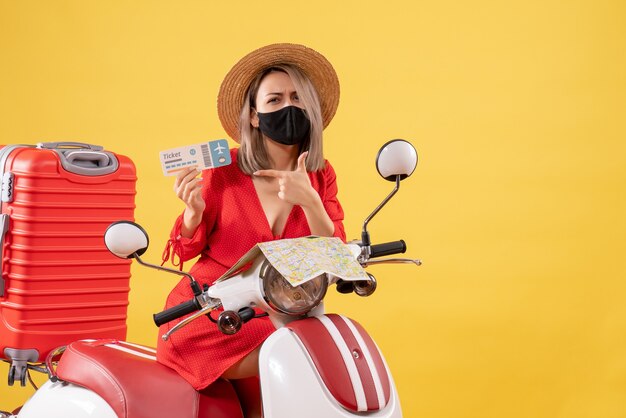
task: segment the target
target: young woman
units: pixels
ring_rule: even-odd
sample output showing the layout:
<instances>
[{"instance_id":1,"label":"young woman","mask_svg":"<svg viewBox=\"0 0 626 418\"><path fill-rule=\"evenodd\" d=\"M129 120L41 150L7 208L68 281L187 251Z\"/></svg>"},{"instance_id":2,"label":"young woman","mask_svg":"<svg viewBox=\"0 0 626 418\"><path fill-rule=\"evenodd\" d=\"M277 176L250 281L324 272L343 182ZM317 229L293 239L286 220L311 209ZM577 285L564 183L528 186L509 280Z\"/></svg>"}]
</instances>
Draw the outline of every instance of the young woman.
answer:
<instances>
[{"instance_id":1,"label":"young woman","mask_svg":"<svg viewBox=\"0 0 626 418\"><path fill-rule=\"evenodd\" d=\"M256 50L241 59L224 78L218 97L218 113L224 129L241 147L230 150L233 164L204 172L200 178L196 169L186 169L177 176L174 187L176 194L185 204L184 212L176 220L164 256L164 262L171 257L182 268L182 262L201 255L190 271L201 284L211 284L251 248L259 242L311 235L345 237L342 208L337 198L337 186L334 170L322 155L322 132L335 114L339 98L339 83L333 67L322 55L302 45L274 44ZM257 375L259 346L275 329L267 318L254 319L243 326L240 332L231 336L224 335L207 319L195 321L171 336L167 342L158 339L157 357L160 362L176 370L199 391L220 377L235 381ZM166 308L179 304L193 296L187 279L182 279L167 298ZM161 326L161 335L175 324Z\"/></svg>"}]
</instances>

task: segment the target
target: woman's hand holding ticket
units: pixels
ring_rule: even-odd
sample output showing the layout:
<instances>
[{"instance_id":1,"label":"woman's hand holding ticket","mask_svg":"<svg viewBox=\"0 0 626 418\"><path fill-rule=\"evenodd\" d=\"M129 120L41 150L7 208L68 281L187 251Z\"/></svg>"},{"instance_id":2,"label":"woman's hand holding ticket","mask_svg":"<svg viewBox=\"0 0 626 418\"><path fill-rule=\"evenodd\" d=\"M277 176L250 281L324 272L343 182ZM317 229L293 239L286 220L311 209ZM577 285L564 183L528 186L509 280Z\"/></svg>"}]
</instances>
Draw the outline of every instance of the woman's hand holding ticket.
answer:
<instances>
[{"instance_id":1,"label":"woman's hand holding ticket","mask_svg":"<svg viewBox=\"0 0 626 418\"><path fill-rule=\"evenodd\" d=\"M177 175L174 186L174 190L178 198L182 200L186 206L181 234L188 238L192 236L201 221L203 212L206 207L206 203L202 197L202 178L197 176L202 172L194 167L190 167L180 171Z\"/></svg>"}]
</instances>

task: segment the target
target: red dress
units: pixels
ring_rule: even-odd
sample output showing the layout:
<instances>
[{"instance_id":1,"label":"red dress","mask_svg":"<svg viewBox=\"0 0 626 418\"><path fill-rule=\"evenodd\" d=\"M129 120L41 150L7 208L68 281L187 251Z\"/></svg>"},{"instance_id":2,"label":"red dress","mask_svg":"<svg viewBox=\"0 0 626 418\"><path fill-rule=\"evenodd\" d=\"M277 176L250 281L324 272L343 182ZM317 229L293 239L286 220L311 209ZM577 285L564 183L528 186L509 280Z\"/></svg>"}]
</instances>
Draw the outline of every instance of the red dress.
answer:
<instances>
[{"instance_id":1,"label":"red dress","mask_svg":"<svg viewBox=\"0 0 626 418\"><path fill-rule=\"evenodd\" d=\"M199 261L189 271L200 284L211 284L251 248L260 242L286 238L295 238L310 235L310 230L301 206L294 205L281 234L273 235L250 176L243 173L237 165L237 149L231 149L232 164L203 172L203 197L207 203L202 222L192 238L181 237L182 213L175 222L163 259L179 258L180 263L200 255ZM226 370L253 350L273 332L274 328L267 317L254 319L244 325L237 334L228 336L221 333L207 317L201 317L172 335L167 342L159 338L178 321L173 321L160 327L157 348L157 361L174 369L198 390L203 389L217 379ZM326 210L335 227L334 235L345 241L345 234L343 226L343 211L337 199L336 176L330 164L326 162L325 169L308 173L312 186L319 194ZM191 299L193 295L187 278L183 278L168 295L165 309Z\"/></svg>"}]
</instances>

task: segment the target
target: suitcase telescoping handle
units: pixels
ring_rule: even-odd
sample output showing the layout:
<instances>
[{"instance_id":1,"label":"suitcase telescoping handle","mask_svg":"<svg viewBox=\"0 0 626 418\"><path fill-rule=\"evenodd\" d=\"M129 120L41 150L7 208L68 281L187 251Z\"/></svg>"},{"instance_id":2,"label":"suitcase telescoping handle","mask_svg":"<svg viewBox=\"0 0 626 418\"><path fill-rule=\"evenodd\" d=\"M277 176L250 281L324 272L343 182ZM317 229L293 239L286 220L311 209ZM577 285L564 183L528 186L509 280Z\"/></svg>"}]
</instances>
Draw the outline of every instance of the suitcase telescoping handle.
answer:
<instances>
[{"instance_id":1,"label":"suitcase telescoping handle","mask_svg":"<svg viewBox=\"0 0 626 418\"><path fill-rule=\"evenodd\" d=\"M88 149L94 151L102 151L103 147L99 145L87 144L87 143L64 141L58 142L43 142L37 144L37 148L48 149L74 148L81 148Z\"/></svg>"},{"instance_id":2,"label":"suitcase telescoping handle","mask_svg":"<svg viewBox=\"0 0 626 418\"><path fill-rule=\"evenodd\" d=\"M46 142L37 144L37 148L52 150L58 154L63 168L69 172L85 176L100 176L113 173L118 169L119 165L118 159L113 153L103 150L102 146L78 142Z\"/></svg>"},{"instance_id":3,"label":"suitcase telescoping handle","mask_svg":"<svg viewBox=\"0 0 626 418\"><path fill-rule=\"evenodd\" d=\"M9 214L0 214L0 255L3 253L4 241L5 236L9 228ZM3 256L0 256L0 297L4 297L5 289L5 281L2 273L3 269Z\"/></svg>"}]
</instances>

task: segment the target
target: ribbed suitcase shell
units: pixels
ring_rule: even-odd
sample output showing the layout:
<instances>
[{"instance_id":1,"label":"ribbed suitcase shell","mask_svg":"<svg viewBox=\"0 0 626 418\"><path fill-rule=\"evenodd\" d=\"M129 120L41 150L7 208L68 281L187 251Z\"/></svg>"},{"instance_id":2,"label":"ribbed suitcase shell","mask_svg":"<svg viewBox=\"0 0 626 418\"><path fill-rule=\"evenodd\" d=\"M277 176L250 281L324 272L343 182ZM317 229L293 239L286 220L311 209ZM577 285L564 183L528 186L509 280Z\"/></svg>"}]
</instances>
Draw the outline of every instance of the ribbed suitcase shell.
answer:
<instances>
[{"instance_id":1,"label":"ribbed suitcase shell","mask_svg":"<svg viewBox=\"0 0 626 418\"><path fill-rule=\"evenodd\" d=\"M117 258L108 252L104 244L103 234L110 223L119 220L134 220L136 174L134 165L128 157L105 152L117 160L118 165L114 172L102 175L68 172L61 163L62 158L58 150L37 148L28 146L8 146L0 150L4 163L2 216L9 219L2 249L2 287L0 291L0 357L6 357L5 349L36 350L41 362L52 349L81 338L106 338L125 339L130 273L130 261ZM12 189L12 202L6 202L7 187ZM90 155L88 148L80 155Z\"/></svg>"}]
</instances>

